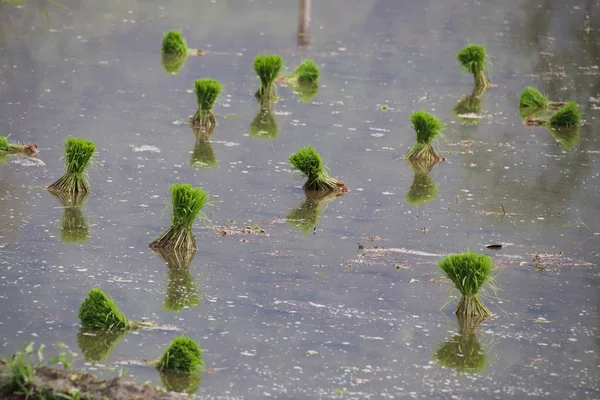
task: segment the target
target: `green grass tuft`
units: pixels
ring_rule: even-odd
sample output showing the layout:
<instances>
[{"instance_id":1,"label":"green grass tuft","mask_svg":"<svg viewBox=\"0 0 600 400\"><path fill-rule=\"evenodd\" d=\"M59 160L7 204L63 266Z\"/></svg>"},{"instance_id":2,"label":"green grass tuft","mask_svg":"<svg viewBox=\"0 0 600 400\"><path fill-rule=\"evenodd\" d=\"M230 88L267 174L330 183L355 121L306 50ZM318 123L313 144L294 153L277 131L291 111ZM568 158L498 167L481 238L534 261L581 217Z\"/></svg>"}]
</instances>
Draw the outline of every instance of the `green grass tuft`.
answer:
<instances>
[{"instance_id":1,"label":"green grass tuft","mask_svg":"<svg viewBox=\"0 0 600 400\"><path fill-rule=\"evenodd\" d=\"M550 103L547 97L546 97L534 87L528 86L522 90L519 102L519 107L534 110L546 109Z\"/></svg>"},{"instance_id":2,"label":"green grass tuft","mask_svg":"<svg viewBox=\"0 0 600 400\"><path fill-rule=\"evenodd\" d=\"M254 61L254 69L261 82L259 90L257 93L257 97L263 101L269 102L275 99L276 95L276 89L274 85L274 81L277 77L283 65L283 59L277 55L257 55Z\"/></svg>"},{"instance_id":3,"label":"green grass tuft","mask_svg":"<svg viewBox=\"0 0 600 400\"><path fill-rule=\"evenodd\" d=\"M422 110L413 113L411 117L412 126L416 133L417 138L417 142L409 151L406 157L410 160L421 160L429 163L441 160L442 158L433 148L430 143L434 138L440 134L443 126L441 122L434 116Z\"/></svg>"},{"instance_id":4,"label":"green grass tuft","mask_svg":"<svg viewBox=\"0 0 600 400\"><path fill-rule=\"evenodd\" d=\"M452 282L456 289L463 295L455 312L458 315L465 316L469 315L482 316L487 316L492 315L478 297L479 292L484 285L490 285L494 289L493 283L494 279L494 259L482 254L467 252L462 254L457 254L451 255L441 260L438 264L441 269Z\"/></svg>"},{"instance_id":5,"label":"green grass tuft","mask_svg":"<svg viewBox=\"0 0 600 400\"><path fill-rule=\"evenodd\" d=\"M449 341L442 344L434 354L434 358L444 367L454 369L462 373L476 373L484 371L487 365L487 358L477 338L474 334L462 334L460 335L454 335Z\"/></svg>"},{"instance_id":6,"label":"green grass tuft","mask_svg":"<svg viewBox=\"0 0 600 400\"><path fill-rule=\"evenodd\" d=\"M300 149L289 157L289 161L293 171L298 171L302 177L308 178L303 189L310 190L335 190L345 192L348 188L340 181L330 177L324 168L319 154L309 145Z\"/></svg>"},{"instance_id":7,"label":"green grass tuft","mask_svg":"<svg viewBox=\"0 0 600 400\"><path fill-rule=\"evenodd\" d=\"M197 373L203 365L201 350L198 344L191 339L187 338L182 335L182 336L175 338L171 344L164 353L159 361L158 366L158 370L166 370L183 373Z\"/></svg>"},{"instance_id":8,"label":"green grass tuft","mask_svg":"<svg viewBox=\"0 0 600 400\"><path fill-rule=\"evenodd\" d=\"M552 114L549 119L548 122L551 127L567 127L578 126L580 122L580 113L577 104L574 102L569 102L559 110Z\"/></svg>"},{"instance_id":9,"label":"green grass tuft","mask_svg":"<svg viewBox=\"0 0 600 400\"><path fill-rule=\"evenodd\" d=\"M155 241L151 243L151 247L156 248L164 247L169 249L192 250L197 249L191 229L193 223L200 215L202 208L207 204L209 197L209 193L198 187L194 187L190 184L178 183L170 186L172 201L172 213L171 226L163 232Z\"/></svg>"},{"instance_id":10,"label":"green grass tuft","mask_svg":"<svg viewBox=\"0 0 600 400\"><path fill-rule=\"evenodd\" d=\"M162 48L162 52L166 54L182 55L187 54L187 48L186 44L179 31L170 31L163 37Z\"/></svg>"},{"instance_id":11,"label":"green grass tuft","mask_svg":"<svg viewBox=\"0 0 600 400\"><path fill-rule=\"evenodd\" d=\"M191 120L191 124L208 128L216 125L216 121L212 112L212 109L217 98L222 89L221 84L216 80L208 78L204 78L195 81L195 86L194 91L196 95L198 108Z\"/></svg>"},{"instance_id":12,"label":"green grass tuft","mask_svg":"<svg viewBox=\"0 0 600 400\"><path fill-rule=\"evenodd\" d=\"M457 55L457 61L467 73L473 73L476 87L488 87L490 84L487 78L485 77L484 72L486 60L486 50L482 45L470 44L459 52Z\"/></svg>"},{"instance_id":13,"label":"green grass tuft","mask_svg":"<svg viewBox=\"0 0 600 400\"><path fill-rule=\"evenodd\" d=\"M116 331L128 329L130 325L128 320L115 304L113 299L106 296L101 289L95 288L88 292L87 296L80 306L78 314L82 327L86 329L92 329L110 331Z\"/></svg>"},{"instance_id":14,"label":"green grass tuft","mask_svg":"<svg viewBox=\"0 0 600 400\"><path fill-rule=\"evenodd\" d=\"M293 76L298 83L305 84L309 83L313 84L317 84L320 76L320 72L318 66L310 59L307 58L302 61L294 71Z\"/></svg>"},{"instance_id":15,"label":"green grass tuft","mask_svg":"<svg viewBox=\"0 0 600 400\"><path fill-rule=\"evenodd\" d=\"M84 175L85 169L95 153L96 148L93 142L80 138L68 138L65 143L65 167L67 171L61 178L48 187L49 190L63 192L74 195L82 193L87 193L89 190L89 185Z\"/></svg>"}]
</instances>

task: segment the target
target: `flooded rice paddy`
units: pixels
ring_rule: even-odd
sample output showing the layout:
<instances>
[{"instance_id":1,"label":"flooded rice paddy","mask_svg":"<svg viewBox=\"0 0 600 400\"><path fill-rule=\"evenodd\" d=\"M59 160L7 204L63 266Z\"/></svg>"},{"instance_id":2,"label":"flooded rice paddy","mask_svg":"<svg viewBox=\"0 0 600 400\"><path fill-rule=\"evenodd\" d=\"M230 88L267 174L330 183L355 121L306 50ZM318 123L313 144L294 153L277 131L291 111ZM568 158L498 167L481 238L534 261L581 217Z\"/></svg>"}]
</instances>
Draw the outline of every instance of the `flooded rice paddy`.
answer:
<instances>
[{"instance_id":1,"label":"flooded rice paddy","mask_svg":"<svg viewBox=\"0 0 600 400\"><path fill-rule=\"evenodd\" d=\"M298 2L257 0L164 2L128 0L100 2L30 0L18 5L0 2L0 131L17 141L37 144L41 153L34 159L10 157L0 167L0 347L7 356L29 341L47 344L49 356L61 341L80 354L89 354L76 317L79 305L91 287L101 287L130 319L155 321L176 326L202 345L207 370L189 390L206 399L394 398L489 399L533 397L599 399L600 363L600 139L600 4L596 1L454 1L334 0L312 3L308 33L298 43ZM446 308L450 287L435 264L442 256L470 249L496 257L498 295L484 300L494 315L482 324L475 336L459 337L453 301ZM282 54L289 73L305 56L314 59L321 68L320 90L311 102L302 103L290 87L280 87L274 116L278 129L271 141L251 134L250 126L259 109L253 95L259 85L251 64L257 53ZM193 227L199 249L185 271L171 270L179 262L152 251L147 245L169 224L169 183L188 182L210 191L214 204L205 211L212 222L199 222ZM98 146L97 166L88 171L92 190L79 214L69 216L83 232L65 226L62 203L42 189L63 173L63 141L70 136L89 138ZM444 137L435 147L447 159L428 175L437 189L430 200L413 207L406 198L415 177L404 156L415 140L409 115L419 108L434 114L445 124ZM519 92L525 85L535 86L552 99L577 101L584 121L575 140L559 141L545 128L528 128L519 120ZM320 152L331 172L351 189L345 196L320 202L305 198L300 181L289 172L288 155L309 143ZM461 72L454 55L471 41L486 45L491 63L487 73L494 86L484 94L476 120L456 116L454 106L472 91L472 77ZM99 366L79 358L75 365L111 376L105 369L136 358L156 359L179 331L133 332L120 340ZM196 107L192 81L204 77L218 79L224 88L214 108L218 125L209 142L197 141L187 122ZM179 28L190 47L205 50L203 57L189 57L177 75L168 75L161 66L160 45L164 32ZM129 377L161 386L168 380L149 367L128 366ZM467 368L455 357L443 366L436 359L459 348L475 349L478 361ZM313 219L311 224L298 224L298 215Z\"/></svg>"}]
</instances>

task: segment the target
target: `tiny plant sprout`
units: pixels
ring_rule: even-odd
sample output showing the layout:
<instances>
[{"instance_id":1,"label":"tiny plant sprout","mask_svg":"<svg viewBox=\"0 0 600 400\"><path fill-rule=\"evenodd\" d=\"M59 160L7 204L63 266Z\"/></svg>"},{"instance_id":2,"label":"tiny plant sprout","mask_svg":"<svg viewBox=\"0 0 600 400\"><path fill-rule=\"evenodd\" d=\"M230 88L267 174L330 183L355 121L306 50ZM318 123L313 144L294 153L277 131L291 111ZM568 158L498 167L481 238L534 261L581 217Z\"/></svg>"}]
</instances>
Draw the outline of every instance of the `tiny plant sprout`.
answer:
<instances>
[{"instance_id":1,"label":"tiny plant sprout","mask_svg":"<svg viewBox=\"0 0 600 400\"><path fill-rule=\"evenodd\" d=\"M548 121L549 126L554 127L569 127L578 126L580 122L580 113L577 104L574 102L569 102L557 111L553 113L550 117Z\"/></svg>"},{"instance_id":2,"label":"tiny plant sprout","mask_svg":"<svg viewBox=\"0 0 600 400\"><path fill-rule=\"evenodd\" d=\"M475 334L463 334L455 335L448 341L442 344L434 354L434 357L441 366L454 369L461 373L475 373L482 372L487 367L487 357Z\"/></svg>"},{"instance_id":3,"label":"tiny plant sprout","mask_svg":"<svg viewBox=\"0 0 600 400\"><path fill-rule=\"evenodd\" d=\"M309 145L300 149L289 157L289 161L293 171L298 171L302 177L307 179L303 187L306 190L315 190L334 191L347 192L348 190L344 183L336 179L329 176L322 163L320 155Z\"/></svg>"},{"instance_id":4,"label":"tiny plant sprout","mask_svg":"<svg viewBox=\"0 0 600 400\"><path fill-rule=\"evenodd\" d=\"M191 374L199 372L204 364L202 358L200 346L193 340L182 336L175 338L163 354L157 364L158 370L166 370L181 373Z\"/></svg>"},{"instance_id":5,"label":"tiny plant sprout","mask_svg":"<svg viewBox=\"0 0 600 400\"><path fill-rule=\"evenodd\" d=\"M493 258L487 256L482 254L468 252L461 254L457 254L451 255L441 260L438 264L447 277L451 280L455 288L463 295L455 311L458 316L467 317L471 316L484 317L489 317L491 313L479 298L479 292L486 284L495 291L494 280L494 273Z\"/></svg>"},{"instance_id":6,"label":"tiny plant sprout","mask_svg":"<svg viewBox=\"0 0 600 400\"><path fill-rule=\"evenodd\" d=\"M255 138L271 140L277 138L279 134L279 127L274 117L271 104L265 104L260 106L257 114L250 125L250 135Z\"/></svg>"},{"instance_id":7,"label":"tiny plant sprout","mask_svg":"<svg viewBox=\"0 0 600 400\"><path fill-rule=\"evenodd\" d=\"M187 46L179 31L170 31L163 37L162 46L162 53L169 55L186 55L188 51Z\"/></svg>"},{"instance_id":8,"label":"tiny plant sprout","mask_svg":"<svg viewBox=\"0 0 600 400\"><path fill-rule=\"evenodd\" d=\"M116 331L129 329L132 324L118 308L111 297L107 297L101 289L95 288L88 292L87 296L80 306L78 314L81 324L84 329L89 329L111 331Z\"/></svg>"},{"instance_id":9,"label":"tiny plant sprout","mask_svg":"<svg viewBox=\"0 0 600 400\"><path fill-rule=\"evenodd\" d=\"M88 193L89 189L89 185L84 174L87 166L94 154L96 147L91 141L79 138L67 138L65 145L65 165L67 172L59 179L47 188L52 191L64 192L72 195Z\"/></svg>"},{"instance_id":10,"label":"tiny plant sprout","mask_svg":"<svg viewBox=\"0 0 600 400\"><path fill-rule=\"evenodd\" d=\"M195 86L194 91L196 95L197 103L197 110L192 118L191 117L190 123L195 126L207 129L216 125L216 122L212 110L214 104L222 88L220 83L214 79L206 78L195 80Z\"/></svg>"},{"instance_id":11,"label":"tiny plant sprout","mask_svg":"<svg viewBox=\"0 0 600 400\"><path fill-rule=\"evenodd\" d=\"M465 72L472 73L474 77L475 87L481 90L487 89L491 84L485 75L484 72L486 61L486 50L482 45L470 44L459 52L457 55L457 61L463 68Z\"/></svg>"},{"instance_id":12,"label":"tiny plant sprout","mask_svg":"<svg viewBox=\"0 0 600 400\"><path fill-rule=\"evenodd\" d=\"M415 131L417 137L416 144L411 148L406 156L408 160L415 161L421 161L428 164L438 162L444 159L434 150L431 144L432 140L441 133L442 125L440 121L434 116L422 110L413 113L411 117L412 126Z\"/></svg>"},{"instance_id":13,"label":"tiny plant sprout","mask_svg":"<svg viewBox=\"0 0 600 400\"><path fill-rule=\"evenodd\" d=\"M274 100L277 95L276 88L274 84L275 79L276 79L283 64L283 59L277 55L257 55L254 61L254 69L260 80L260 87L255 96L261 100L262 104L266 104Z\"/></svg>"},{"instance_id":14,"label":"tiny plant sprout","mask_svg":"<svg viewBox=\"0 0 600 400\"><path fill-rule=\"evenodd\" d=\"M193 223L200 215L202 208L207 204L209 197L209 193L198 187L183 183L178 183L170 185L170 190L172 198L172 219L171 226L160 234L158 238L150 244L152 248L160 248L186 250L195 250L197 249L194 237L191 228Z\"/></svg>"}]
</instances>

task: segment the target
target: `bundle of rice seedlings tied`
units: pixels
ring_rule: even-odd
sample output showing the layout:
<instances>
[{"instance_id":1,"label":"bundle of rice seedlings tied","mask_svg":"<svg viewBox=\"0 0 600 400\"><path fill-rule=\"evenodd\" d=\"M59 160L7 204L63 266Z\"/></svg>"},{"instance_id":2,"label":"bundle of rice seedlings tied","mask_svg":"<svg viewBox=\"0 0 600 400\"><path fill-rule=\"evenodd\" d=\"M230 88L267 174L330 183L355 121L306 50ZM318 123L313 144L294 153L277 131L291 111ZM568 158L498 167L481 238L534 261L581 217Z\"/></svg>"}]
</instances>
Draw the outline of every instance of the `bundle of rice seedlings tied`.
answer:
<instances>
[{"instance_id":1,"label":"bundle of rice seedlings tied","mask_svg":"<svg viewBox=\"0 0 600 400\"><path fill-rule=\"evenodd\" d=\"M315 190L334 191L347 192L348 189L344 183L336 179L329 176L322 163L320 155L309 145L300 149L289 157L289 161L293 171L298 171L302 177L308 178L303 187L306 190Z\"/></svg>"},{"instance_id":2,"label":"bundle of rice seedlings tied","mask_svg":"<svg viewBox=\"0 0 600 400\"><path fill-rule=\"evenodd\" d=\"M188 267L195 256L195 251L181 250L168 250L159 248L154 250L167 265L168 269L168 276L167 291L164 306L165 309L170 311L179 312L187 308L193 308L201 305L201 300L196 287L195 282Z\"/></svg>"},{"instance_id":3,"label":"bundle of rice seedlings tied","mask_svg":"<svg viewBox=\"0 0 600 400\"><path fill-rule=\"evenodd\" d=\"M197 248L191 228L193 223L200 215L202 208L207 204L209 197L209 193L200 188L194 187L190 184L178 183L170 186L170 190L172 197L172 215L171 226L160 234L158 238L150 244L151 248L161 248L185 250L196 250Z\"/></svg>"},{"instance_id":4,"label":"bundle of rice seedlings tied","mask_svg":"<svg viewBox=\"0 0 600 400\"><path fill-rule=\"evenodd\" d=\"M77 344L85 361L96 363L109 358L113 350L120 341L122 339L128 334L128 330L108 331L104 331L81 329L77 335Z\"/></svg>"},{"instance_id":5,"label":"bundle of rice seedlings tied","mask_svg":"<svg viewBox=\"0 0 600 400\"><path fill-rule=\"evenodd\" d=\"M277 95L276 87L274 82L278 75L283 64L283 59L277 55L257 55L254 61L254 69L260 80L260 88L256 93L256 97L261 100L261 104L267 104L276 99Z\"/></svg>"},{"instance_id":6,"label":"bundle of rice seedlings tied","mask_svg":"<svg viewBox=\"0 0 600 400\"><path fill-rule=\"evenodd\" d=\"M325 210L329 202L342 196L344 194L340 192L304 190L306 199L299 207L292 210L286 217L288 223L300 231L303 236L307 235L311 230L315 231L319 221L319 217Z\"/></svg>"},{"instance_id":7,"label":"bundle of rice seedlings tied","mask_svg":"<svg viewBox=\"0 0 600 400\"><path fill-rule=\"evenodd\" d=\"M78 315L83 329L111 331L118 331L137 328L136 323L129 321L119 309L112 298L108 297L100 288L94 288L89 291L86 298L79 307Z\"/></svg>"},{"instance_id":8,"label":"bundle of rice seedlings tied","mask_svg":"<svg viewBox=\"0 0 600 400\"><path fill-rule=\"evenodd\" d=\"M417 138L416 143L409 151L406 156L408 160L415 161L421 161L427 163L435 163L443 160L443 158L436 152L431 144L432 140L441 133L443 125L436 117L422 110L413 113L411 117L412 126L416 133Z\"/></svg>"},{"instance_id":9,"label":"bundle of rice seedlings tied","mask_svg":"<svg viewBox=\"0 0 600 400\"><path fill-rule=\"evenodd\" d=\"M462 373L476 373L484 371L487 365L487 357L475 334L459 334L452 337L449 341L442 344L434 354L434 358L444 367L454 369Z\"/></svg>"},{"instance_id":10,"label":"bundle of rice seedlings tied","mask_svg":"<svg viewBox=\"0 0 600 400\"><path fill-rule=\"evenodd\" d=\"M207 129L217 124L212 111L213 106L222 88L220 83L214 79L206 78L195 80L195 86L194 91L196 95L198 108L194 115L190 120L190 123L195 126Z\"/></svg>"},{"instance_id":11,"label":"bundle of rice seedlings tied","mask_svg":"<svg viewBox=\"0 0 600 400\"><path fill-rule=\"evenodd\" d=\"M166 72L170 74L177 74L179 70L184 64L188 55L187 46L179 31L169 31L163 38L161 56L162 65Z\"/></svg>"},{"instance_id":12,"label":"bundle of rice seedlings tied","mask_svg":"<svg viewBox=\"0 0 600 400\"><path fill-rule=\"evenodd\" d=\"M287 78L288 82L294 84L298 84L302 85L309 84L318 84L320 76L320 71L318 67L314 61L308 58L306 58L297 66L292 75Z\"/></svg>"},{"instance_id":13,"label":"bundle of rice seedlings tied","mask_svg":"<svg viewBox=\"0 0 600 400\"><path fill-rule=\"evenodd\" d=\"M36 144L25 144L15 143L9 142L9 136L0 136L0 154L4 153L11 154L16 154L21 153L30 156L36 156L39 152L38 148Z\"/></svg>"},{"instance_id":14,"label":"bundle of rice seedlings tied","mask_svg":"<svg viewBox=\"0 0 600 400\"><path fill-rule=\"evenodd\" d=\"M479 294L483 287L487 285L494 291L495 291L493 258L477 253L468 252L461 254L457 254L451 255L441 260L438 264L441 269L452 282L454 287L463 295L455 311L458 316L472 316L487 317L492 314L479 298Z\"/></svg>"},{"instance_id":15,"label":"bundle of rice seedlings tied","mask_svg":"<svg viewBox=\"0 0 600 400\"><path fill-rule=\"evenodd\" d=\"M485 49L482 45L470 44L459 52L457 55L457 61L467 73L472 73L474 77L475 87L478 90L475 93L479 95L486 89L490 87L491 83L484 74L486 53Z\"/></svg>"},{"instance_id":16,"label":"bundle of rice seedlings tied","mask_svg":"<svg viewBox=\"0 0 600 400\"><path fill-rule=\"evenodd\" d=\"M430 172L437 163L428 164L419 162L413 162L409 160L409 163L414 173L413 182L405 197L406 201L410 204L416 207L430 201L436 197L438 193L438 185L429 175Z\"/></svg>"},{"instance_id":17,"label":"bundle of rice seedlings tied","mask_svg":"<svg viewBox=\"0 0 600 400\"><path fill-rule=\"evenodd\" d=\"M201 371L204 364L202 357L200 346L194 340L187 338L182 335L182 336L175 338L170 345L165 351L160 359L156 364L158 369L164 371L172 371L178 373L193 374Z\"/></svg>"},{"instance_id":18,"label":"bundle of rice seedlings tied","mask_svg":"<svg viewBox=\"0 0 600 400\"><path fill-rule=\"evenodd\" d=\"M272 106L269 104L265 104L260 106L256 116L250 124L250 135L255 138L270 140L277 138L279 133L279 127L274 117Z\"/></svg>"},{"instance_id":19,"label":"bundle of rice seedlings tied","mask_svg":"<svg viewBox=\"0 0 600 400\"><path fill-rule=\"evenodd\" d=\"M65 166L67 171L60 179L48 186L48 190L62 192L74 195L89 192L89 185L85 176L85 170L95 153L96 147L91 141L80 138L68 138L65 143Z\"/></svg>"},{"instance_id":20,"label":"bundle of rice seedlings tied","mask_svg":"<svg viewBox=\"0 0 600 400\"><path fill-rule=\"evenodd\" d=\"M569 102L551 115L548 121L548 125L551 127L569 127L578 126L580 122L580 113L577 104L574 102Z\"/></svg>"}]
</instances>

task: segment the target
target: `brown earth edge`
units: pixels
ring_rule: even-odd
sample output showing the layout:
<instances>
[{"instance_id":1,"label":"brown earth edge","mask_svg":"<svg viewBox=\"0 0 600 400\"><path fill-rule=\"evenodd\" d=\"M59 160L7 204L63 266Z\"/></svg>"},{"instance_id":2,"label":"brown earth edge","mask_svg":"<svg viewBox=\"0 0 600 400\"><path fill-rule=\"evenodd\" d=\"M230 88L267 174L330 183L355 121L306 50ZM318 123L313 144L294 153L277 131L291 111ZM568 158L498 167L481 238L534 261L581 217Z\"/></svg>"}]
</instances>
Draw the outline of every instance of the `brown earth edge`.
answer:
<instances>
[{"instance_id":1,"label":"brown earth edge","mask_svg":"<svg viewBox=\"0 0 600 400\"><path fill-rule=\"evenodd\" d=\"M26 386L36 394L28 398L36 398L40 395L49 400L56 399L64 400L65 397L56 396L59 394L71 395L78 391L80 396L75 398L83 400L172 400L192 399L195 397L182 393L168 392L164 389L155 387L145 384L141 384L121 378L115 378L107 380L102 380L88 373L74 370L67 370L45 367L35 368L34 380ZM20 400L27 399L25 395L0 392L0 398L7 400ZM0 383L3 379L5 372L0 372Z\"/></svg>"}]
</instances>

